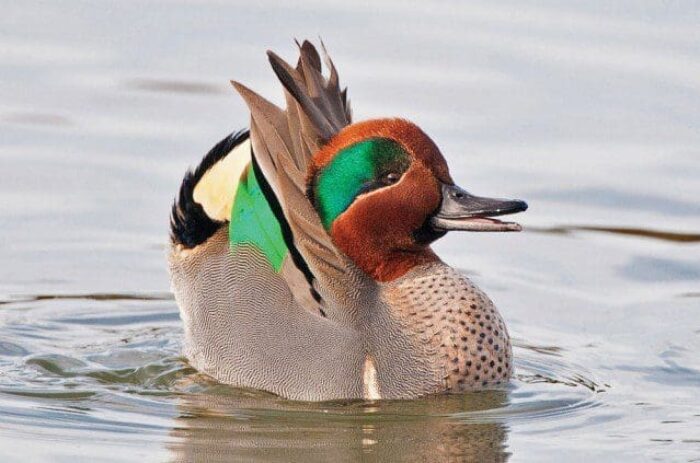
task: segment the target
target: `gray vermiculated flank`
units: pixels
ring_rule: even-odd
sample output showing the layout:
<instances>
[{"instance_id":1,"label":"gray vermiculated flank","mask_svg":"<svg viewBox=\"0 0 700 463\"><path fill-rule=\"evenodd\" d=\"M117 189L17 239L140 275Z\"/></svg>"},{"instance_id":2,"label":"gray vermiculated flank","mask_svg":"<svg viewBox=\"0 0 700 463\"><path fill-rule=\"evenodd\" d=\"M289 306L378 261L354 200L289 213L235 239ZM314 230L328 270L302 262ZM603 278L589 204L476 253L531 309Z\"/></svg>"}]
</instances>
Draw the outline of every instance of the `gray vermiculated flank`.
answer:
<instances>
[{"instance_id":1,"label":"gray vermiculated flank","mask_svg":"<svg viewBox=\"0 0 700 463\"><path fill-rule=\"evenodd\" d=\"M182 258L176 250L170 255L170 267L175 294L185 326L185 354L194 367L224 383L265 390L298 400L315 400L342 396L361 397L362 387L359 381L362 359L357 356L358 337L349 330L338 329L328 320L298 306L284 280L274 273L265 259L254 248L238 247L236 252L230 252L226 230L221 230L194 253Z\"/></svg>"}]
</instances>

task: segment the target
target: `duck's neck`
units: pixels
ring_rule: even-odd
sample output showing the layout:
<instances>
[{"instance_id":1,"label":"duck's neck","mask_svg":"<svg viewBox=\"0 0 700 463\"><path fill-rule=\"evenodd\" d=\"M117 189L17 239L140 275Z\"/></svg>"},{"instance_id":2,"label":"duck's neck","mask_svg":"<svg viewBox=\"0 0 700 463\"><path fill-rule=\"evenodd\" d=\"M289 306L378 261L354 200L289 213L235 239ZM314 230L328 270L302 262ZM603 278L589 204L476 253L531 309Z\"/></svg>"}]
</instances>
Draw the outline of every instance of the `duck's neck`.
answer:
<instances>
[{"instance_id":1,"label":"duck's neck","mask_svg":"<svg viewBox=\"0 0 700 463\"><path fill-rule=\"evenodd\" d=\"M372 229L356 227L346 227L342 222L333 227L333 239L337 246L362 270L376 281L381 282L389 282L401 277L416 267L441 261L429 246L417 243L414 239L402 239L394 235L391 230L383 230L378 234Z\"/></svg>"}]
</instances>

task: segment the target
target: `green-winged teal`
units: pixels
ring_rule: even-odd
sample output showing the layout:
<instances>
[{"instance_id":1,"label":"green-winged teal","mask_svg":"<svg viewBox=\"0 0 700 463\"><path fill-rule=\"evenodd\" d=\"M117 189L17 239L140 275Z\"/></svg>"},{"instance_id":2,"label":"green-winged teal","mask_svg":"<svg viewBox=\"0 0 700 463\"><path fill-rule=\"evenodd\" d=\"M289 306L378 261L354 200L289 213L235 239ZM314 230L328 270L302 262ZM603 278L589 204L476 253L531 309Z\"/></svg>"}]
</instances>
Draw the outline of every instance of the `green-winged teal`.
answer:
<instances>
[{"instance_id":1,"label":"green-winged teal","mask_svg":"<svg viewBox=\"0 0 700 463\"><path fill-rule=\"evenodd\" d=\"M345 90L340 90L336 68L323 50L329 77L323 75L320 55L310 42L303 42L296 68L269 51L270 64L285 89L286 111L279 108L241 84L233 83L251 110L250 130L233 134L216 145L184 179L172 211L169 261L172 283L185 328L184 353L194 367L224 383L269 391L291 399L318 400L350 398L383 399L410 398L432 393L483 389L507 382L513 370L511 347L506 327L493 302L468 279L440 260L429 245L450 230L483 231L519 231L519 225L491 218L527 209L523 201L475 197L454 184L446 163L435 143L417 126L403 119L379 119L353 123Z\"/></svg>"}]
</instances>

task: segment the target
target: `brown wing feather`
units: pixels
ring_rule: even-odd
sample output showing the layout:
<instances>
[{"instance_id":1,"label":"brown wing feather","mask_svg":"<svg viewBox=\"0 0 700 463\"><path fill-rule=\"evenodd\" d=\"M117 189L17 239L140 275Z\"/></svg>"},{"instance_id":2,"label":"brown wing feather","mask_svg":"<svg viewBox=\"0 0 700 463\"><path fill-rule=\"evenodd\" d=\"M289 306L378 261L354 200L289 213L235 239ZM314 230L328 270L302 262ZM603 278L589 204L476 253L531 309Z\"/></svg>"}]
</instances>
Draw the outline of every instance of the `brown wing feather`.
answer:
<instances>
[{"instance_id":1,"label":"brown wing feather","mask_svg":"<svg viewBox=\"0 0 700 463\"><path fill-rule=\"evenodd\" d=\"M300 57L296 70L269 50L268 55L273 69L285 88L287 108L283 110L241 84L233 81L234 86L249 106L251 113L251 137L254 155L264 175L279 201L294 238L294 243L314 276L316 289L331 306L346 306L348 301L355 297L361 285L366 279L350 260L336 248L306 194L307 167L314 153L327 141L351 122L350 113L345 92L340 90L337 72L324 50L324 56L331 74L327 80L322 74L320 57L315 47L306 40L300 47Z\"/></svg>"}]
</instances>

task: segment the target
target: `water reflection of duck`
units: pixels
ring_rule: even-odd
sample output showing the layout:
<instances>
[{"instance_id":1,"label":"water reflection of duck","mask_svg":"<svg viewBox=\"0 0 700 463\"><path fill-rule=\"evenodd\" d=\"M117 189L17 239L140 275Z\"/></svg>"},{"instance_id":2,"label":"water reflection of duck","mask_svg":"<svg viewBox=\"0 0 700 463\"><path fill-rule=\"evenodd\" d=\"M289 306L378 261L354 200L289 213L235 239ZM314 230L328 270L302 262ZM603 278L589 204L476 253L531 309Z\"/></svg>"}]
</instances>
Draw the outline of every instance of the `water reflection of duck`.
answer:
<instances>
[{"instance_id":1,"label":"water reflection of duck","mask_svg":"<svg viewBox=\"0 0 700 463\"><path fill-rule=\"evenodd\" d=\"M480 422L475 414L468 423L456 418L468 416L473 412L492 410L506 404L506 393L500 390L474 394L432 397L415 401L383 401L375 405L364 403L343 403L319 404L285 401L258 393L188 394L181 396L178 410L180 415L170 435L171 462L265 461L466 461L497 462L506 461L508 456L505 450L507 432L502 424L493 422Z\"/></svg>"},{"instance_id":2,"label":"water reflection of duck","mask_svg":"<svg viewBox=\"0 0 700 463\"><path fill-rule=\"evenodd\" d=\"M490 218L527 209L525 202L475 197L455 185L442 154L432 140L414 124L402 119L379 119L352 124L345 90L340 91L336 69L324 53L331 77L322 77L320 55L307 41L300 48L300 60L295 69L270 52L271 65L286 90L287 108L285 112L239 83L233 83L251 110L251 131L232 135L215 146L195 170L186 174L172 212L169 261L173 287L185 326L185 353L194 367L225 383L266 390L292 399L315 400L346 398L409 398L428 393L482 389L506 382L512 373L511 346L503 320L490 299L466 278L440 260L429 245L450 230L485 231L518 231L519 225Z\"/></svg>"}]
</instances>

